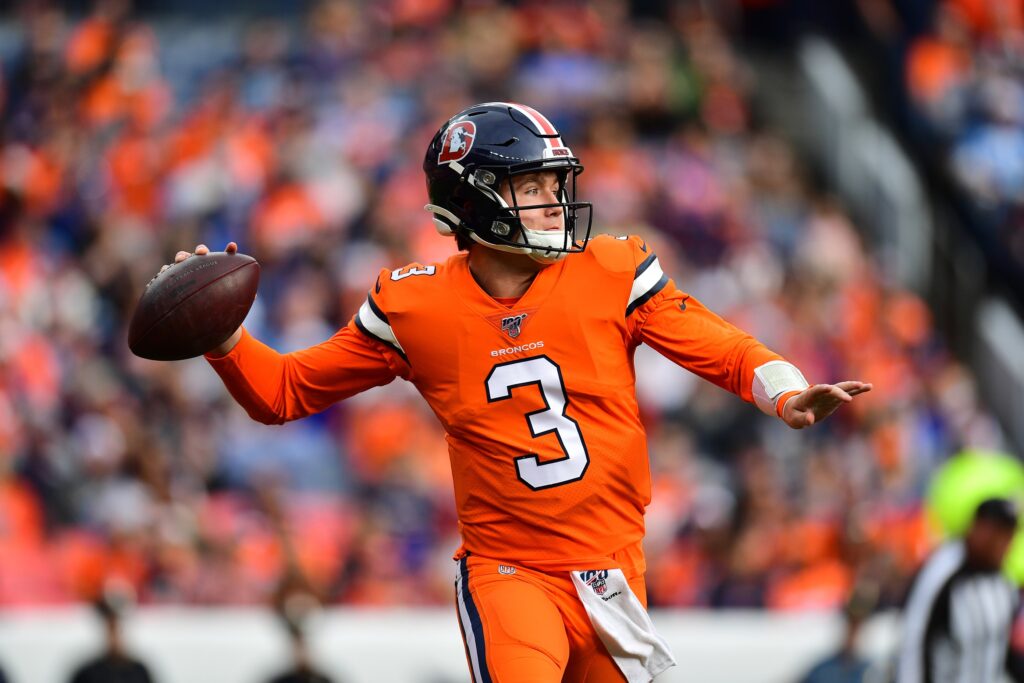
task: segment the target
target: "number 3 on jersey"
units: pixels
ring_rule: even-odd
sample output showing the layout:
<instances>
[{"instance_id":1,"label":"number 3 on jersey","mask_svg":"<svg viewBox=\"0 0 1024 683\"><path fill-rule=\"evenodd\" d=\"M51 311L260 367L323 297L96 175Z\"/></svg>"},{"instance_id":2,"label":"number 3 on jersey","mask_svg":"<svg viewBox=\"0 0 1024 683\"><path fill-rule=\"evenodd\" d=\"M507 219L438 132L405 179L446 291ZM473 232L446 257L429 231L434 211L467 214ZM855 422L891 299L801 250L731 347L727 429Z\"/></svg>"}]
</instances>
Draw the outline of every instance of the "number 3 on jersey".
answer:
<instances>
[{"instance_id":1,"label":"number 3 on jersey","mask_svg":"<svg viewBox=\"0 0 1024 683\"><path fill-rule=\"evenodd\" d=\"M524 455L515 459L518 476L530 489L537 490L557 486L581 479L589 464L589 455L578 423L566 414L568 400L559 366L545 356L540 356L496 365L485 380L489 403L511 398L512 389L534 384L538 386L547 407L525 415L534 438L554 432L565 455L560 459L541 463L536 454Z\"/></svg>"}]
</instances>

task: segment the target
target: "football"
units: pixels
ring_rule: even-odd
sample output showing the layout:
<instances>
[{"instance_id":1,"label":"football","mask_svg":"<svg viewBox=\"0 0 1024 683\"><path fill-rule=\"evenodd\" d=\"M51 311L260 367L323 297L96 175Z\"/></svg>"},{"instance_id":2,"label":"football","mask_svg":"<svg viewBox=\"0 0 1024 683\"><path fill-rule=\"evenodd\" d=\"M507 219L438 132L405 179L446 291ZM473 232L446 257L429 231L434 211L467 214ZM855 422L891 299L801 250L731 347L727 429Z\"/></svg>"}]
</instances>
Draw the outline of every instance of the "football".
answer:
<instances>
[{"instance_id":1,"label":"football","mask_svg":"<svg viewBox=\"0 0 1024 683\"><path fill-rule=\"evenodd\" d=\"M129 347L134 354L143 358L168 361L186 359L202 355L227 340L242 323L253 303L258 287L260 268L256 259L240 253L212 252L205 255L193 255L162 272L149 283L137 304L130 323L128 338Z\"/></svg>"}]
</instances>

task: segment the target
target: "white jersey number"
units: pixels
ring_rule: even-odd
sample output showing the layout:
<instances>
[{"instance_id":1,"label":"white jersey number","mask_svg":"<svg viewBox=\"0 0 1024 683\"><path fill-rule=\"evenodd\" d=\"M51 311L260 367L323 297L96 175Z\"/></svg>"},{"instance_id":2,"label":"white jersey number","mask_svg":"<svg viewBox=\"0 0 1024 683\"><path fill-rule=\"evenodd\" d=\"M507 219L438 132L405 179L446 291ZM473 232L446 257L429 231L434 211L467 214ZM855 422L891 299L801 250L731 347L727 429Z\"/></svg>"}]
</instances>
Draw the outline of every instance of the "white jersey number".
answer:
<instances>
[{"instance_id":1,"label":"white jersey number","mask_svg":"<svg viewBox=\"0 0 1024 683\"><path fill-rule=\"evenodd\" d=\"M409 266L407 271L401 268L399 268L392 271L390 279L393 281L399 281L411 276L428 275L426 276L434 275L436 270L435 266L431 265L420 268L413 266Z\"/></svg>"},{"instance_id":2,"label":"white jersey number","mask_svg":"<svg viewBox=\"0 0 1024 683\"><path fill-rule=\"evenodd\" d=\"M534 453L515 458L518 477L532 489L537 490L565 484L582 478L589 464L589 455L578 423L566 414L568 400L559 366L545 356L540 356L496 365L485 380L489 403L511 398L511 389L532 385L538 385L547 407L541 410L526 414L527 422L534 438L554 432L565 455L562 459L541 463Z\"/></svg>"}]
</instances>

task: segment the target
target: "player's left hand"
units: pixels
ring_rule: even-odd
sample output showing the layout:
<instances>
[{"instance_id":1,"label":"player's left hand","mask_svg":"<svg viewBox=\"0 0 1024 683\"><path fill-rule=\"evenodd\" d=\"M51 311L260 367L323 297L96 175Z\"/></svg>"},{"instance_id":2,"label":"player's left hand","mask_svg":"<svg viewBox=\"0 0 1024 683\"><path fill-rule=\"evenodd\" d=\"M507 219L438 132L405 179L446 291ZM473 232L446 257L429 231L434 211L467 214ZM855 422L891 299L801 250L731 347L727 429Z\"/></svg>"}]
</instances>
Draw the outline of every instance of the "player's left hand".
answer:
<instances>
[{"instance_id":1,"label":"player's left hand","mask_svg":"<svg viewBox=\"0 0 1024 683\"><path fill-rule=\"evenodd\" d=\"M786 424L795 429L801 429L812 425L828 417L842 404L851 402L856 395L870 391L874 385L859 381L845 381L834 384L817 384L809 387L800 393L788 399L783 410L782 417Z\"/></svg>"}]
</instances>

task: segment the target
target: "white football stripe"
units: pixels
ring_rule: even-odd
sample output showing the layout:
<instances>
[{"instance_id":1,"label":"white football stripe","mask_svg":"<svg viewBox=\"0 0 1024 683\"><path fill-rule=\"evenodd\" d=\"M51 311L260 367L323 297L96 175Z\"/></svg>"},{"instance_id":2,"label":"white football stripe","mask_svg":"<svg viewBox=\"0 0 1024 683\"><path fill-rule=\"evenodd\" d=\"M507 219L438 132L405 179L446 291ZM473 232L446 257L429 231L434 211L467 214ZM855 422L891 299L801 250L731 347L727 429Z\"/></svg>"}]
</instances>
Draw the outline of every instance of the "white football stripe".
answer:
<instances>
[{"instance_id":1,"label":"white football stripe","mask_svg":"<svg viewBox=\"0 0 1024 683\"><path fill-rule=\"evenodd\" d=\"M364 301L357 314L360 322L369 332L380 339L393 345L404 353L404 350L398 341L390 325L379 317L377 315L370 306L369 301Z\"/></svg>"},{"instance_id":2,"label":"white football stripe","mask_svg":"<svg viewBox=\"0 0 1024 683\"><path fill-rule=\"evenodd\" d=\"M651 291L659 282L664 275L657 258L655 258L645 271L635 278L633 284L628 301L627 306L631 305L635 301Z\"/></svg>"},{"instance_id":3,"label":"white football stripe","mask_svg":"<svg viewBox=\"0 0 1024 683\"><path fill-rule=\"evenodd\" d=\"M460 569L457 579L457 596L459 612L459 617L462 625L471 662L474 683L482 683L483 679L480 668L479 655L475 634L465 601L463 579L460 561Z\"/></svg>"},{"instance_id":4,"label":"white football stripe","mask_svg":"<svg viewBox=\"0 0 1024 683\"><path fill-rule=\"evenodd\" d=\"M511 108L520 113L530 121L542 136L546 136L557 133L557 129L539 112L524 105L508 102L488 102L483 106L502 106ZM560 137L542 137L548 150L553 147L560 147L564 146Z\"/></svg>"}]
</instances>

